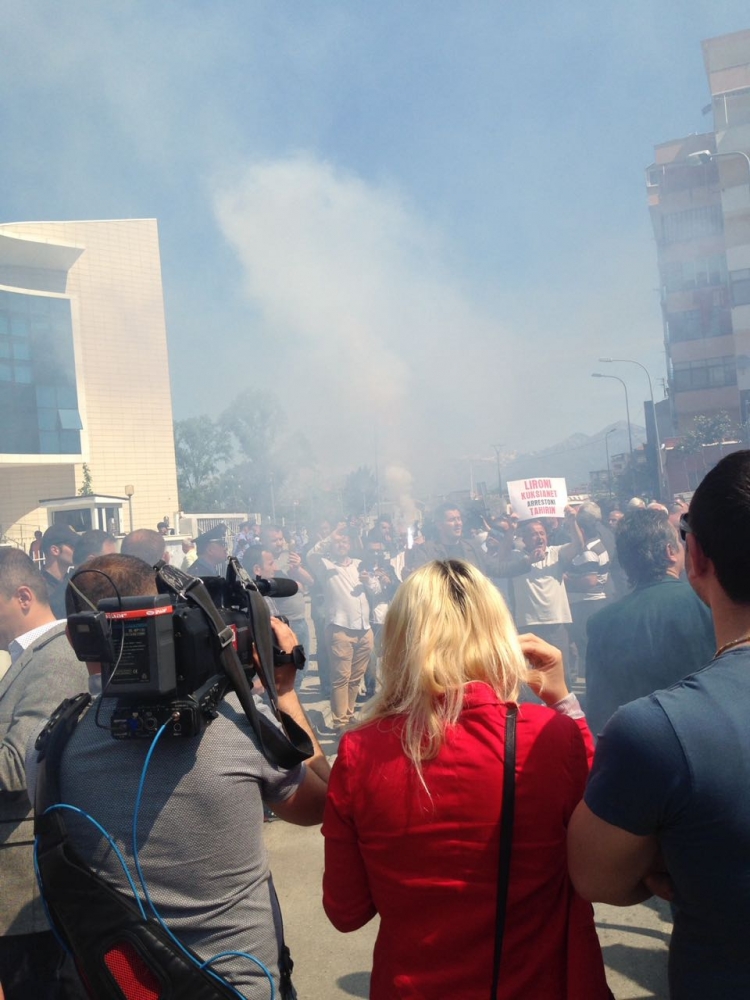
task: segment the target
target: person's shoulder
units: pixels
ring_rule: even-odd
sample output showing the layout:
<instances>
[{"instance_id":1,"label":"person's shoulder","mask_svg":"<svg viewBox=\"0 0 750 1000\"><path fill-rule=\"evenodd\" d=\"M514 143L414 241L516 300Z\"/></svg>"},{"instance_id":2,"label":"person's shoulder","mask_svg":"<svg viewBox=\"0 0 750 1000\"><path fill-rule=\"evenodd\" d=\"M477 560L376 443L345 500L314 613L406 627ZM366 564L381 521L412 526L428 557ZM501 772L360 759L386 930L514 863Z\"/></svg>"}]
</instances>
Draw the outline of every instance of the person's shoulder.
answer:
<instances>
[{"instance_id":1,"label":"person's shoulder","mask_svg":"<svg viewBox=\"0 0 750 1000\"><path fill-rule=\"evenodd\" d=\"M401 735L403 728L403 716L391 716L363 722L346 731L341 739L338 752L340 756L345 756L350 760L357 758L372 761L390 752L387 748L391 744L395 742L401 750Z\"/></svg>"},{"instance_id":2,"label":"person's shoulder","mask_svg":"<svg viewBox=\"0 0 750 1000\"><path fill-rule=\"evenodd\" d=\"M61 621L56 623L30 644L18 658L24 662L33 661L37 662L46 657L63 657L67 660L74 660L78 664L77 658L67 639L66 632L66 621Z\"/></svg>"},{"instance_id":3,"label":"person's shoulder","mask_svg":"<svg viewBox=\"0 0 750 1000\"><path fill-rule=\"evenodd\" d=\"M524 703L518 706L518 721L535 733L545 732L549 736L557 735L561 738L567 739L578 730L577 721L544 705L529 703Z\"/></svg>"},{"instance_id":4,"label":"person's shoulder","mask_svg":"<svg viewBox=\"0 0 750 1000\"><path fill-rule=\"evenodd\" d=\"M630 702L618 708L606 724L604 731L610 744L616 739L625 741L630 746L642 743L651 744L657 740L660 729L666 723L666 715L660 701L661 692L656 692Z\"/></svg>"}]
</instances>

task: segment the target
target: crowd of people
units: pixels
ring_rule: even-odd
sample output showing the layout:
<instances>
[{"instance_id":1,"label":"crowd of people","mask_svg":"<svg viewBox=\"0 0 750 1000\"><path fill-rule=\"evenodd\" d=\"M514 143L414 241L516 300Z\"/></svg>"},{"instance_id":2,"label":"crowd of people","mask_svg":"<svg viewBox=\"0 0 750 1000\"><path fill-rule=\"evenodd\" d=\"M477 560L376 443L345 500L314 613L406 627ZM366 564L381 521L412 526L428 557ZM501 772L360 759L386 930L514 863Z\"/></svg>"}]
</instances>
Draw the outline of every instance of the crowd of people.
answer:
<instances>
[{"instance_id":1,"label":"crowd of people","mask_svg":"<svg viewBox=\"0 0 750 1000\"><path fill-rule=\"evenodd\" d=\"M0 985L7 999L84 997L91 953L66 955L50 925L34 878L33 833L38 733L63 697L89 690L97 709L84 711L58 761L60 801L77 812L69 828L82 864L126 896L131 886L110 846L115 845L126 866L148 871L147 907L176 934L193 964L169 974L197 977L194 996L294 997L280 911L262 841L264 809L291 823L321 824L326 843L322 906L334 926L347 933L379 915L371 997L606 999L610 994L590 902L631 905L656 894L670 901L674 918L668 973L672 1000L750 996L750 963L744 943L745 918L750 916L750 816L744 794L750 769L750 738L745 719L750 692L750 452L736 452L709 471L690 503L648 504L638 498L606 514L591 500L565 509L564 517L525 520L442 504L425 524L398 530L388 518L319 524L315 531L246 522L232 541L221 524L184 543L180 568L196 578L221 575L230 550L253 578L293 580L299 590L266 598L277 656L271 702L256 683L254 710L281 733L301 733L308 749L299 760L274 757L237 694L226 695L212 724L195 740L115 742L100 723L101 663L80 663L65 639L65 614L117 594L119 599L157 594L153 567L168 556L164 530L139 529L122 538L52 526L25 552L0 548L0 644L11 656L0 682L0 814L5 832L0 857ZM125 974L101 953L95 981L113 980L111 996L130 996L122 982L165 975L149 954L124 958ZM300 703L301 647L316 661L319 690L330 702L330 723L312 727ZM140 852L135 819L122 803L139 802ZM94 815L109 838L83 820Z\"/></svg>"}]
</instances>

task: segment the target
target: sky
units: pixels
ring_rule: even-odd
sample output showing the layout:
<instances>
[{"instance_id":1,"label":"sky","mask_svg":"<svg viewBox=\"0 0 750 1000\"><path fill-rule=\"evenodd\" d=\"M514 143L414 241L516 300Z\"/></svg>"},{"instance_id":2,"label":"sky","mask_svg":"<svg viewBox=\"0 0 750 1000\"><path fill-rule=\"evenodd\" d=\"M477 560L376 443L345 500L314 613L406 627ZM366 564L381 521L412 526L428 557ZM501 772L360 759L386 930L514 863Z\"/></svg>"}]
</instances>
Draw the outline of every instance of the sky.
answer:
<instances>
[{"instance_id":1,"label":"sky","mask_svg":"<svg viewBox=\"0 0 750 1000\"><path fill-rule=\"evenodd\" d=\"M636 365L599 365L599 356L630 357L649 368L658 400L665 371L655 251L646 204L645 172L657 143L712 127L700 41L750 27L747 0L631 0L627 3L430 0L315 2L83 0L0 0L0 139L0 222L156 217L159 223L174 417L215 416L243 389L273 391L282 402L288 431L302 431L324 476L375 463L432 490L461 462L545 448L575 433L593 434L624 417L624 393L614 380L590 378L600 369L625 379L634 423L640 423L649 385Z\"/></svg>"}]
</instances>

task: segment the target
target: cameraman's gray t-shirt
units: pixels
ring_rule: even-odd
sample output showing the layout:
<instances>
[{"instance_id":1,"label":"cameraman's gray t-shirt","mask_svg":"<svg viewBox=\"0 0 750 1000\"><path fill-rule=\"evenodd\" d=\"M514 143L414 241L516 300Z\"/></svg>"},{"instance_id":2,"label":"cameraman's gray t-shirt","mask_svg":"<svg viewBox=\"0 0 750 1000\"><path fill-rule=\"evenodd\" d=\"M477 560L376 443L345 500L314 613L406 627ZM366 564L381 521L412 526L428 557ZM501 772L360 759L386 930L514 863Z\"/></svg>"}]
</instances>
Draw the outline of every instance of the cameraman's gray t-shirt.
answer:
<instances>
[{"instance_id":1,"label":"cameraman's gray t-shirt","mask_svg":"<svg viewBox=\"0 0 750 1000\"><path fill-rule=\"evenodd\" d=\"M287 772L266 762L234 693L222 700L218 716L197 739L182 739L164 735L155 748L146 777L138 824L138 847L141 866L152 901L172 931L204 960L229 949L253 954L271 971L278 991L278 956L281 937L281 920L262 835L264 802L284 801L295 791L305 776L302 764ZM95 704L81 721L64 752L61 768L61 801L80 807L96 819L111 835L124 855L136 882L131 831L135 799L150 740L115 741L107 730L95 727ZM73 844L86 861L124 893L132 895L115 854L91 824L71 812L65 813ZM240 958L221 959L214 967L250 1000L268 1000L271 985L256 964ZM99 723L108 725L109 705L103 703ZM270 717L270 711L256 698L259 710Z\"/></svg>"}]
</instances>

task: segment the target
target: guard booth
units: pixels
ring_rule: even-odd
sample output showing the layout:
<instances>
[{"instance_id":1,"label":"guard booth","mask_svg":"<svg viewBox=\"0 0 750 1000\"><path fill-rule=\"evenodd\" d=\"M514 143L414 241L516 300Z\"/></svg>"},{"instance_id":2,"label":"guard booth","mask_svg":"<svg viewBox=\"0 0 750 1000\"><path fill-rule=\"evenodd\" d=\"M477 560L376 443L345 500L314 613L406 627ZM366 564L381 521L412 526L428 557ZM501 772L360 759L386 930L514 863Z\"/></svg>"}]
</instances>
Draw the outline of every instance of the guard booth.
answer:
<instances>
[{"instance_id":1,"label":"guard booth","mask_svg":"<svg viewBox=\"0 0 750 1000\"><path fill-rule=\"evenodd\" d=\"M128 497L93 494L91 495L44 499L39 501L39 506L46 508L49 527L55 524L66 524L78 532L96 529L107 531L116 536L124 534L122 523L122 506L128 502Z\"/></svg>"}]
</instances>

